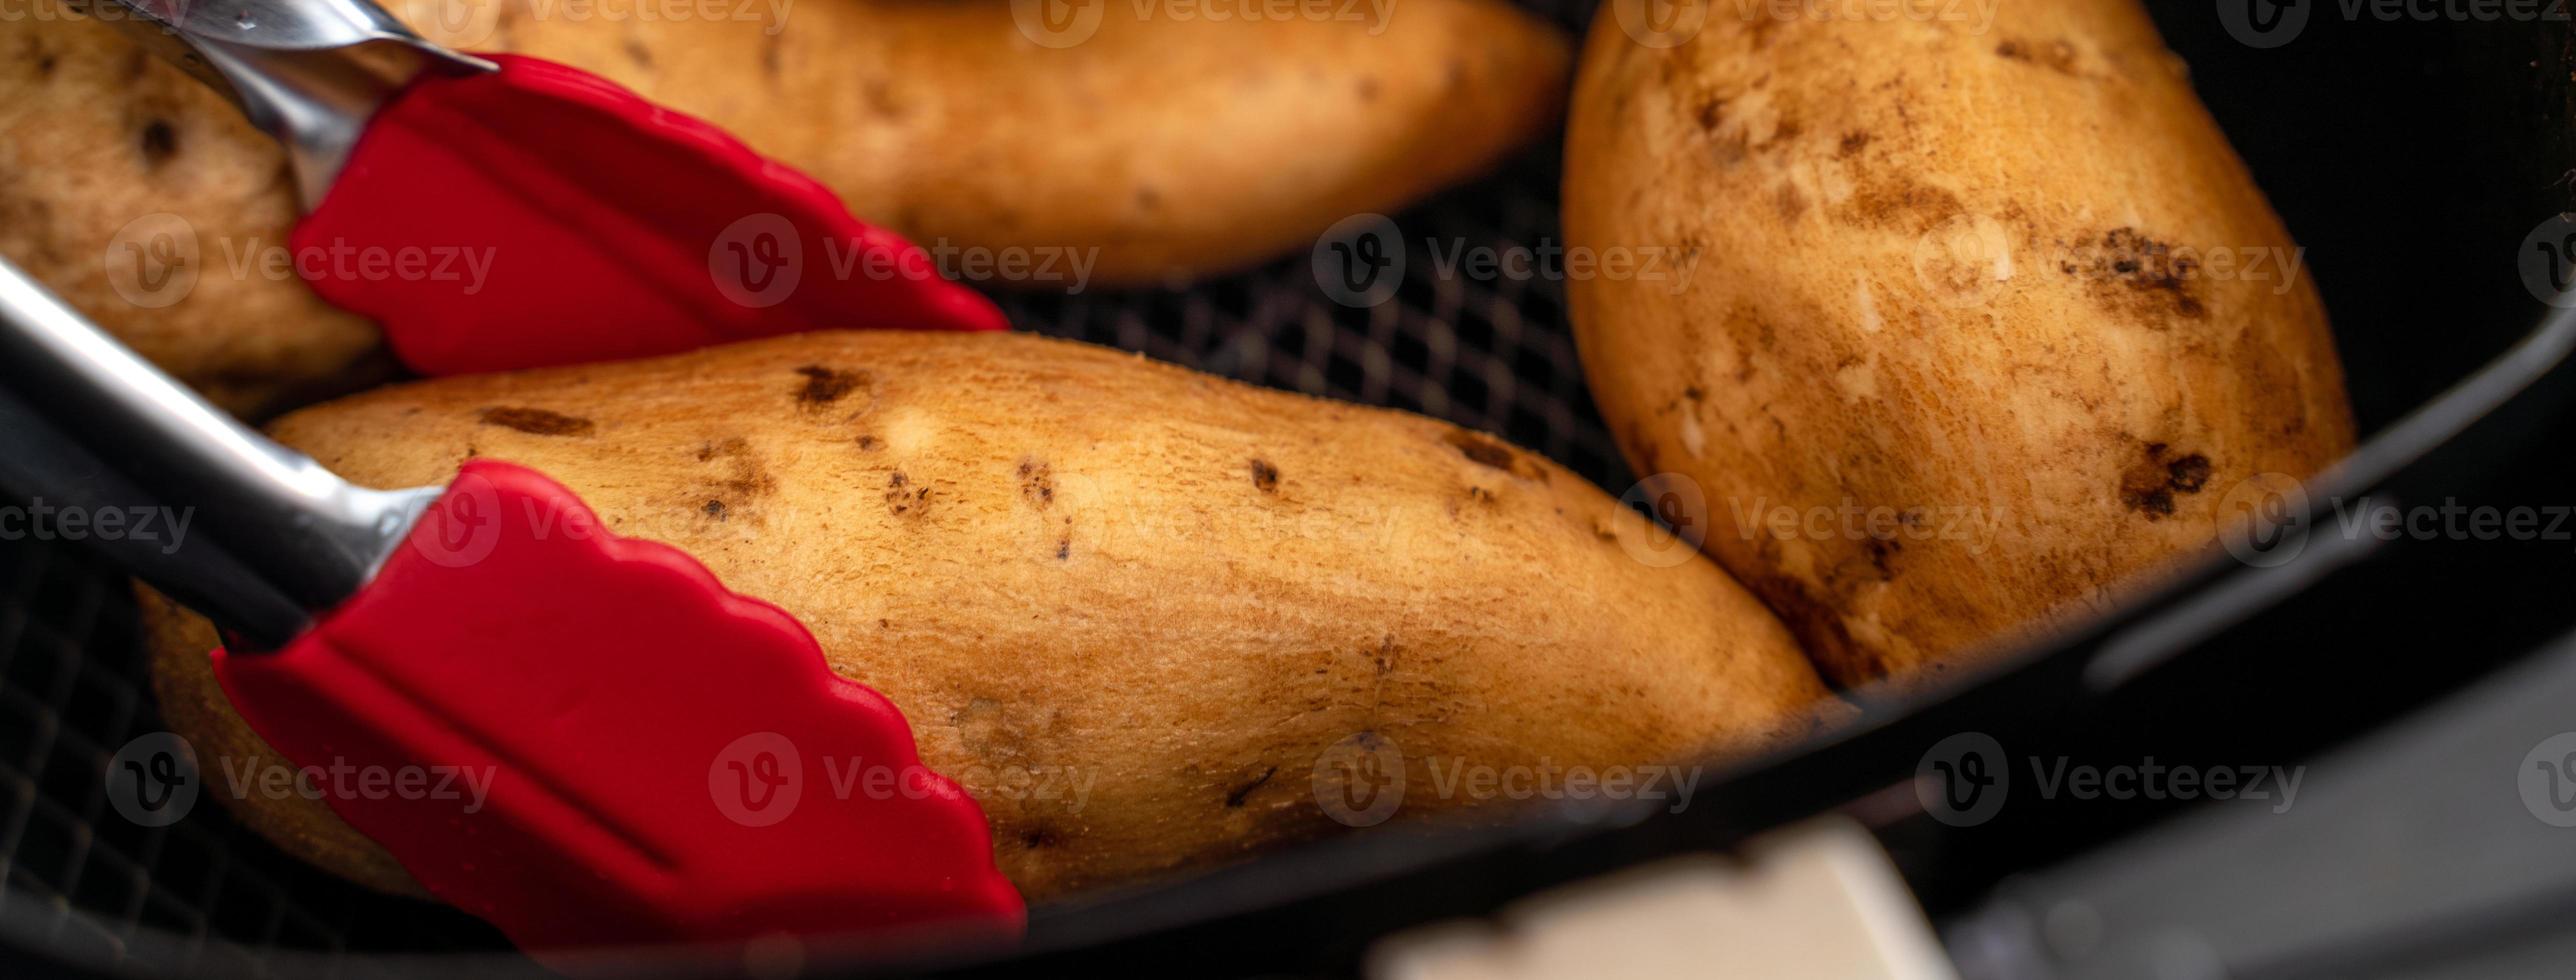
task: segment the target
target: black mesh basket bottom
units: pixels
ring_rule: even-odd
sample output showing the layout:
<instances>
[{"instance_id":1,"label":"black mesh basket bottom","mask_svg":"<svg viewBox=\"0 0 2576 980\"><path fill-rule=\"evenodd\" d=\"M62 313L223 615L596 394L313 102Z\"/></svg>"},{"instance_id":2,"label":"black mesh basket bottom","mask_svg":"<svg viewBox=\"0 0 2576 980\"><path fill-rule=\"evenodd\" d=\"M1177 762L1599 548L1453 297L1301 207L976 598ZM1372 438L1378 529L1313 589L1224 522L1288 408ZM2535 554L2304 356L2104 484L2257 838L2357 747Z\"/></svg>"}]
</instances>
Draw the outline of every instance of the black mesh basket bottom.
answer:
<instances>
[{"instance_id":1,"label":"black mesh basket bottom","mask_svg":"<svg viewBox=\"0 0 2576 980\"><path fill-rule=\"evenodd\" d=\"M214 805L200 805L170 827L146 828L123 818L106 802L104 777L114 754L131 740L164 729L152 697L133 602L122 575L76 548L30 541L0 541L0 868L0 921L35 924L38 934L4 937L86 960L98 955L152 972L258 973L272 949L347 954L339 966L364 976L367 954L505 949L489 927L442 906L373 894L288 857ZM1182 289L999 296L1018 328L1119 347L1256 384L1419 412L1493 432L1551 457L1617 493L1627 472L1588 398L1564 315L1561 283L1544 278L1475 280L1441 277L1426 256L1411 262L1393 300L1362 309L1335 302L1317 282L1311 257L1301 251L1252 271ZM1556 241L1557 147L1545 139L1493 175L1392 215L1405 240L1466 248L1539 247ZM177 952L137 950L132 941L150 932L177 938ZM1580 16L1559 20L1578 31Z\"/></svg>"}]
</instances>

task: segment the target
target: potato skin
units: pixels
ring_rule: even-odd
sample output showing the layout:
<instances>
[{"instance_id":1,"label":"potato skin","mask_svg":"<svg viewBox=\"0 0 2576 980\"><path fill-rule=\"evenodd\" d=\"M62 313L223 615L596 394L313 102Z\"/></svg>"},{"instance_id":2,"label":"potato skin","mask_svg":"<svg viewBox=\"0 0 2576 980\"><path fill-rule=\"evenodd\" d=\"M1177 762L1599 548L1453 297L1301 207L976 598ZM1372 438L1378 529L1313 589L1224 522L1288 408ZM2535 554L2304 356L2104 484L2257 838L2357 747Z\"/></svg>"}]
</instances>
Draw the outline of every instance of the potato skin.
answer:
<instances>
[{"instance_id":1,"label":"potato skin","mask_svg":"<svg viewBox=\"0 0 2576 980\"><path fill-rule=\"evenodd\" d=\"M1408 760L1404 814L1431 814L1471 803L1441 797L1430 765L1618 766L1750 750L1804 732L1832 703L1782 625L1705 558L1661 568L1631 557L1622 535L1651 533L1602 492L1545 459L1440 421L1255 388L1097 347L1020 335L817 334L618 365L430 382L380 390L285 417L274 433L357 483L387 487L439 483L475 455L529 464L577 490L618 533L667 541L699 557L732 589L780 604L813 630L837 670L886 694L911 720L924 760L977 793L992 821L1000 868L1034 900L1210 863L1339 828L1315 797L1318 757L1347 739L1383 739ZM214 639L203 622L151 601L157 688L171 724L208 758L274 757L226 706L203 656ZM400 869L316 804L226 800L285 848L377 887L403 887ZM963 774L977 766L1089 785L1087 800L1009 799Z\"/></svg>"},{"instance_id":2,"label":"potato skin","mask_svg":"<svg viewBox=\"0 0 2576 980\"><path fill-rule=\"evenodd\" d=\"M2214 540L2232 490L2261 473L2307 477L2351 448L2354 431L2323 309L2309 279L2288 273L2292 243L2140 10L2126 1L2041 0L1995 5L1992 30L1942 19L1741 19L1720 6L1688 41L1662 49L1634 42L1606 6L1588 43L1569 117L1563 209L1570 248L1683 248L1698 258L1684 290L1663 282L1573 281L1570 307L1596 399L1638 471L1687 476L1708 498L1706 548L1781 613L1831 679L1846 685L1937 670L2108 606L2132 580Z\"/></svg>"},{"instance_id":3,"label":"potato skin","mask_svg":"<svg viewBox=\"0 0 2576 980\"><path fill-rule=\"evenodd\" d=\"M956 254L955 271L1045 290L1151 284L1232 270L1305 245L1337 219L1387 210L1480 171L1551 124L1562 102L1569 57L1564 37L1498 0L1402 0L1383 20L1138 19L1134 3L1098 2L1099 24L1080 44L1047 48L1020 27L1010 0L816 0L788 5L782 21L638 19L633 1L412 0L388 5L428 37L471 49L540 55L602 74L663 103L710 120L833 187L860 216ZM239 412L287 406L319 384L349 391L348 366L382 354L372 325L325 306L293 278L235 277L227 262L253 242L282 247L297 212L282 153L204 86L140 51L107 25L47 17L0 24L0 252L69 297L132 346ZM171 211L195 225L206 271L192 294L168 307L140 308L110 290L102 256L128 221ZM1014 274L975 259L1006 249L1045 265ZM775 10L766 3L720 5L725 12Z\"/></svg>"}]
</instances>

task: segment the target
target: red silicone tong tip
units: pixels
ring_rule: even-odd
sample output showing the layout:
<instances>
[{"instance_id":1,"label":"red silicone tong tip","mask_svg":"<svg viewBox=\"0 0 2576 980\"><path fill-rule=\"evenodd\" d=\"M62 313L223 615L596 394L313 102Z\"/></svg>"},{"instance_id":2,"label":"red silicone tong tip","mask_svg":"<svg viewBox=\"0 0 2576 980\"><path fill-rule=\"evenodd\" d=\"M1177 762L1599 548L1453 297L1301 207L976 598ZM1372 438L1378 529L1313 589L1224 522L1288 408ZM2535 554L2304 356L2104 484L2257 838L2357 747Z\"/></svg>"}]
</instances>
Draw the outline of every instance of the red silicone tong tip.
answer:
<instances>
[{"instance_id":1,"label":"red silicone tong tip","mask_svg":"<svg viewBox=\"0 0 2576 980\"><path fill-rule=\"evenodd\" d=\"M392 348L413 370L433 375L495 371L676 353L722 342L821 329L1005 330L1008 320L987 298L942 277L927 252L889 231L860 222L823 184L762 156L705 122L665 109L599 77L554 62L490 54L500 71L464 77L424 76L377 111L327 195L291 236L294 268L325 300L380 321Z\"/></svg>"},{"instance_id":2,"label":"red silicone tong tip","mask_svg":"<svg viewBox=\"0 0 2576 980\"><path fill-rule=\"evenodd\" d=\"M777 607L726 591L704 567L674 547L612 535L570 491L533 471L503 462L472 461L370 586L280 653L215 655L217 675L234 704L266 740L309 773L337 814L386 848L432 894L487 919L530 951L682 941L734 941L771 933L1011 936L1023 925L1023 903L996 869L983 813L953 782L923 766L903 714L880 694L831 672L810 633Z\"/></svg>"}]
</instances>

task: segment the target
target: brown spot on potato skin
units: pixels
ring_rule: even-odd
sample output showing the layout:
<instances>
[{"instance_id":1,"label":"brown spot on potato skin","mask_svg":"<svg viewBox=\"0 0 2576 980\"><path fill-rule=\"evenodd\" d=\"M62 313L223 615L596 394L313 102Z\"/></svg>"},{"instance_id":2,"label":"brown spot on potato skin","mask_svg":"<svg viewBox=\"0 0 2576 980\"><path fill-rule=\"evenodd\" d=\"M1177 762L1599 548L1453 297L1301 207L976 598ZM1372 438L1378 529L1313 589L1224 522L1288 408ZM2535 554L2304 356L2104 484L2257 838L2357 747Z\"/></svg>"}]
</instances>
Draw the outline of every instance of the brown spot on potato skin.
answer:
<instances>
[{"instance_id":1,"label":"brown spot on potato skin","mask_svg":"<svg viewBox=\"0 0 2576 980\"><path fill-rule=\"evenodd\" d=\"M1732 169L1742 164L1749 152L1745 136L1740 132L1732 135L1717 137L1711 142L1711 151L1714 161L1723 168Z\"/></svg>"},{"instance_id":2,"label":"brown spot on potato skin","mask_svg":"<svg viewBox=\"0 0 2576 980\"><path fill-rule=\"evenodd\" d=\"M709 499L704 504L701 509L704 514L710 518L719 522L727 521L729 513L729 507L720 499Z\"/></svg>"},{"instance_id":3,"label":"brown spot on potato skin","mask_svg":"<svg viewBox=\"0 0 2576 980\"><path fill-rule=\"evenodd\" d=\"M1032 459L1024 459L1019 463L1017 471L1022 496L1042 511L1052 505L1055 493L1050 464Z\"/></svg>"},{"instance_id":4,"label":"brown spot on potato skin","mask_svg":"<svg viewBox=\"0 0 2576 980\"><path fill-rule=\"evenodd\" d=\"M2063 75L2074 77L2078 75L2076 67L2076 51L2070 43L2062 39L2053 41L2044 46L2008 38L1997 46L1995 54L2006 59L2042 66Z\"/></svg>"},{"instance_id":5,"label":"brown spot on potato skin","mask_svg":"<svg viewBox=\"0 0 2576 980\"><path fill-rule=\"evenodd\" d=\"M35 34L28 34L21 37L21 47L20 60L33 65L39 78L51 78L57 67L57 57L47 46L43 37Z\"/></svg>"},{"instance_id":6,"label":"brown spot on potato skin","mask_svg":"<svg viewBox=\"0 0 2576 980\"><path fill-rule=\"evenodd\" d=\"M859 371L840 371L817 365L809 365L795 370L806 380L796 393L796 401L802 407L817 408L837 402L853 391L869 384L873 380L867 373Z\"/></svg>"},{"instance_id":7,"label":"brown spot on potato skin","mask_svg":"<svg viewBox=\"0 0 2576 980\"><path fill-rule=\"evenodd\" d=\"M1508 445L1478 432L1453 428L1445 433L1443 440L1471 462L1521 478L1549 482L1548 471L1532 463Z\"/></svg>"},{"instance_id":8,"label":"brown spot on potato skin","mask_svg":"<svg viewBox=\"0 0 2576 980\"><path fill-rule=\"evenodd\" d=\"M1870 537L1864 540L1864 546L1874 573L1882 581L1893 579L1895 574L1891 564L1894 555L1903 549L1901 542L1881 537Z\"/></svg>"},{"instance_id":9,"label":"brown spot on potato skin","mask_svg":"<svg viewBox=\"0 0 2576 980\"><path fill-rule=\"evenodd\" d=\"M1775 207L1782 220L1793 220L1800 216L1806 208L1806 199L1794 183L1783 183L1780 187L1775 199Z\"/></svg>"},{"instance_id":10,"label":"brown spot on potato skin","mask_svg":"<svg viewBox=\"0 0 2576 980\"><path fill-rule=\"evenodd\" d=\"M900 120L908 114L908 109L897 96L890 82L882 79L869 79L862 84L862 92L869 108L877 115L890 120Z\"/></svg>"},{"instance_id":11,"label":"brown spot on potato skin","mask_svg":"<svg viewBox=\"0 0 2576 980\"><path fill-rule=\"evenodd\" d=\"M743 437L736 436L702 445L694 456L699 462L706 463L722 460L729 464L732 472L712 485L720 494L736 498L758 498L776 490L776 480L766 469Z\"/></svg>"},{"instance_id":12,"label":"brown spot on potato skin","mask_svg":"<svg viewBox=\"0 0 2576 980\"><path fill-rule=\"evenodd\" d=\"M883 496L890 514L894 516L918 515L927 511L930 489L927 485L915 486L903 471L894 471L889 478L888 487Z\"/></svg>"},{"instance_id":13,"label":"brown spot on potato skin","mask_svg":"<svg viewBox=\"0 0 2576 980\"><path fill-rule=\"evenodd\" d=\"M1702 129L1712 133L1718 129L1723 117L1723 111L1725 103L1723 99L1711 98L1701 103L1695 114L1695 118Z\"/></svg>"},{"instance_id":14,"label":"brown spot on potato skin","mask_svg":"<svg viewBox=\"0 0 2576 980\"><path fill-rule=\"evenodd\" d=\"M1059 560L1069 560L1071 543L1070 536L1068 535L1059 538L1056 546L1055 557Z\"/></svg>"},{"instance_id":15,"label":"brown spot on potato skin","mask_svg":"<svg viewBox=\"0 0 2576 980\"><path fill-rule=\"evenodd\" d=\"M1249 470L1253 484L1263 493L1276 494L1281 475L1277 467L1264 459L1256 458L1249 461Z\"/></svg>"},{"instance_id":16,"label":"brown spot on potato skin","mask_svg":"<svg viewBox=\"0 0 2576 980\"><path fill-rule=\"evenodd\" d=\"M1769 16L1758 16L1746 22L1747 37L1755 51L1766 49L1772 41L1771 34L1786 23L1788 18Z\"/></svg>"},{"instance_id":17,"label":"brown spot on potato skin","mask_svg":"<svg viewBox=\"0 0 2576 980\"><path fill-rule=\"evenodd\" d=\"M1847 159L1860 153L1872 140L1871 134L1865 131L1856 130L1844 133L1838 144L1837 157Z\"/></svg>"},{"instance_id":18,"label":"brown spot on potato skin","mask_svg":"<svg viewBox=\"0 0 2576 980\"><path fill-rule=\"evenodd\" d=\"M1239 809L1245 806L1251 794L1269 781L1277 772L1277 766L1271 766L1266 768L1258 775L1230 790L1225 799L1224 804L1227 809Z\"/></svg>"},{"instance_id":19,"label":"brown spot on potato skin","mask_svg":"<svg viewBox=\"0 0 2576 980\"><path fill-rule=\"evenodd\" d=\"M883 443L876 435L861 435L857 440L857 447L864 452L873 452L882 447Z\"/></svg>"},{"instance_id":20,"label":"brown spot on potato skin","mask_svg":"<svg viewBox=\"0 0 2576 980\"><path fill-rule=\"evenodd\" d=\"M1957 197L1948 191L1898 178L1863 182L1852 197L1849 206L1862 224L1902 226L1918 234L1961 212L1963 208Z\"/></svg>"},{"instance_id":21,"label":"brown spot on potato skin","mask_svg":"<svg viewBox=\"0 0 2576 980\"><path fill-rule=\"evenodd\" d=\"M2168 467L2169 485L2178 492L2197 493L2204 488L2212 470L2209 460L2201 454L2192 454L2173 462Z\"/></svg>"},{"instance_id":22,"label":"brown spot on potato skin","mask_svg":"<svg viewBox=\"0 0 2576 980\"><path fill-rule=\"evenodd\" d=\"M177 151L177 135L172 123L163 119L152 119L142 128L139 139L141 154L147 166L157 168L172 159Z\"/></svg>"},{"instance_id":23,"label":"brown spot on potato skin","mask_svg":"<svg viewBox=\"0 0 2576 980\"><path fill-rule=\"evenodd\" d=\"M1512 471L1516 460L1515 454L1506 446L1469 431L1457 430L1450 433L1447 438L1448 443L1471 461L1487 467L1508 472Z\"/></svg>"},{"instance_id":24,"label":"brown spot on potato skin","mask_svg":"<svg viewBox=\"0 0 2576 980\"><path fill-rule=\"evenodd\" d=\"M2164 313L2195 320L2205 319L2208 311L2196 293L2198 262L2187 256L2175 257L2169 244L2151 238L2132 228L2124 227L2076 241L2059 264L2061 273L2083 277L2096 295L2117 312L2126 312L2145 319L2152 329L2164 329Z\"/></svg>"},{"instance_id":25,"label":"brown spot on potato skin","mask_svg":"<svg viewBox=\"0 0 2576 980\"><path fill-rule=\"evenodd\" d=\"M2175 455L2167 443L2151 442L2143 446L2143 458L2123 473L2118 493L2123 505L2154 522L2176 512L2175 495L2201 493L2212 473L2212 464L2205 455L2198 453Z\"/></svg>"},{"instance_id":26,"label":"brown spot on potato skin","mask_svg":"<svg viewBox=\"0 0 2576 980\"><path fill-rule=\"evenodd\" d=\"M506 428L533 435L552 437L586 437L595 433L596 425L592 420L570 416L542 409L519 407L493 407L484 409L478 415L480 423Z\"/></svg>"}]
</instances>

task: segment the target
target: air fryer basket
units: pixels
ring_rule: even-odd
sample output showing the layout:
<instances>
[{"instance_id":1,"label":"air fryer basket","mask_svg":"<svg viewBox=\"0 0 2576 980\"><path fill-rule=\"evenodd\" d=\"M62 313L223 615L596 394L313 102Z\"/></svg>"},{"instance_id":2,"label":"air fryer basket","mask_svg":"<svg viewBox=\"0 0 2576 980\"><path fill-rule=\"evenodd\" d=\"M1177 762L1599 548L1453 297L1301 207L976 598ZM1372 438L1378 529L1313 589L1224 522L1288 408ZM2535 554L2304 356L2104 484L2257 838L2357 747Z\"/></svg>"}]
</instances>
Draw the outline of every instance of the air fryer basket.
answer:
<instances>
[{"instance_id":1,"label":"air fryer basket","mask_svg":"<svg viewBox=\"0 0 2576 980\"><path fill-rule=\"evenodd\" d=\"M2509 420L2452 438L2553 368L2576 336L2576 321L2543 323L2514 269L2513 251L2534 224L2567 207L2569 138L2563 25L2351 22L2320 14L2295 43L2266 51L2235 42L2205 2L2158 5L2169 42L2194 65L2196 83L2303 244L2327 295L2369 447L2335 479L2354 489L2465 475L2510 457L2515 433L2496 428L2552 418L2566 378L2550 377ZM1471 914L1531 888L1674 850L1710 847L1903 781L1927 742L1958 730L1998 731L2083 751L2114 744L2108 729L2182 712L2205 719L2246 712L2254 694L2294 689L2339 647L2367 637L2434 640L2404 619L2356 620L2341 603L2371 604L2417 581L2347 543L2324 539L2296 562L2268 570L2213 564L2113 619L1934 700L1870 705L1869 722L1827 743L1736 770L1681 816L1603 809L1534 811L1523 825L1480 832L1373 831L1154 890L1038 913L1026 955L1043 967L1149 962L1227 973L1343 970L1377 931L1437 914ZM70 546L0 541L0 954L109 972L375 975L515 962L493 931L458 912L368 892L288 858L208 804L166 829L122 820L104 799L101 775L119 746L162 727L145 676L135 614L121 575ZM1186 289L1002 297L1020 327L1114 345L1256 383L1421 412L1490 431L1547 454L1616 494L1633 480L1587 396L1557 280L1443 278L1432 261L1412 261L1393 300L1365 308L1336 303L1318 283L1311 256L1297 253L1250 272ZM1551 140L1481 181L1392 216L1407 242L1499 248L1557 243L1557 146ZM2265 737L2293 750L2313 746L2490 665L2468 655L2352 683L2336 707L2300 709L2254 736L2219 721L2159 744L2178 757L2222 739ZM2009 867L2079 843L2034 831L1930 838L1898 825L1885 833L1932 900L1991 877L1956 867ZM2445 576L2479 560L2432 546L2408 559ZM1581 0L1534 3L1579 36L1592 12ZM2509 574L2487 580L2498 603L2545 597ZM2549 627L2499 614L2485 622L2506 637ZM2340 601L2310 587L2340 581Z\"/></svg>"}]
</instances>

